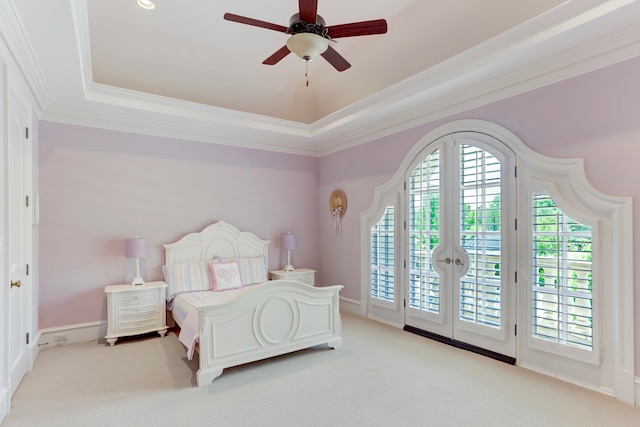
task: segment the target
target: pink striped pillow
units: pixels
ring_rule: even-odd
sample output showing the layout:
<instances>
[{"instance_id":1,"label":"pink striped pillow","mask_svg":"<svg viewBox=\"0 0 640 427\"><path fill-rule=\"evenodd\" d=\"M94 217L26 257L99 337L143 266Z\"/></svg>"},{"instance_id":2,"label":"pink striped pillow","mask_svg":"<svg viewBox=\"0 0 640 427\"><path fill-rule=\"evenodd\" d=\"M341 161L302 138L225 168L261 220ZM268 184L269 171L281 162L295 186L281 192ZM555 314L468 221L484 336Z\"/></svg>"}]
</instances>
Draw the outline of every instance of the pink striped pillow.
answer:
<instances>
[{"instance_id":1,"label":"pink striped pillow","mask_svg":"<svg viewBox=\"0 0 640 427\"><path fill-rule=\"evenodd\" d=\"M195 261L191 262L183 262L167 264L165 267L165 280L168 286L167 291L167 300L171 300L176 294L187 292L210 290L211 286L210 274L206 262L202 261Z\"/></svg>"},{"instance_id":2,"label":"pink striped pillow","mask_svg":"<svg viewBox=\"0 0 640 427\"><path fill-rule=\"evenodd\" d=\"M267 275L266 260L264 256L259 256L255 257L237 258L243 286L244 285L248 285L260 283L267 281Z\"/></svg>"}]
</instances>

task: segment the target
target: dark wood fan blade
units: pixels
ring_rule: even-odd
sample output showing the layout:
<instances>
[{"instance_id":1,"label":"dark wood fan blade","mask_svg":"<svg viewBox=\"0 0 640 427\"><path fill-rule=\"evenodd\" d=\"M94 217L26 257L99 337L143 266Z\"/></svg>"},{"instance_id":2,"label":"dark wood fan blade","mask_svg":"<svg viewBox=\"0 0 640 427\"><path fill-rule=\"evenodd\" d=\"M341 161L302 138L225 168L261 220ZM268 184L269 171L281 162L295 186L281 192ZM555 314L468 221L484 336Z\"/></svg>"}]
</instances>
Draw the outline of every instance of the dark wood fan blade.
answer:
<instances>
[{"instance_id":1,"label":"dark wood fan blade","mask_svg":"<svg viewBox=\"0 0 640 427\"><path fill-rule=\"evenodd\" d=\"M290 51L287 47L286 45L285 45L265 60L264 59L263 64L268 65L274 65L276 64L290 53Z\"/></svg>"},{"instance_id":2,"label":"dark wood fan blade","mask_svg":"<svg viewBox=\"0 0 640 427\"><path fill-rule=\"evenodd\" d=\"M316 24L318 0L299 0L299 9L300 19L305 22L309 23Z\"/></svg>"},{"instance_id":3,"label":"dark wood fan blade","mask_svg":"<svg viewBox=\"0 0 640 427\"><path fill-rule=\"evenodd\" d=\"M262 28L270 29L275 31L282 32L287 32L288 28L284 26L267 22L254 19L233 14L229 13L224 13L224 19L230 21L250 25Z\"/></svg>"},{"instance_id":4,"label":"dark wood fan blade","mask_svg":"<svg viewBox=\"0 0 640 427\"><path fill-rule=\"evenodd\" d=\"M321 54L330 64L340 72L345 70L351 67L351 63L350 65L336 50L329 46L325 52Z\"/></svg>"},{"instance_id":5,"label":"dark wood fan blade","mask_svg":"<svg viewBox=\"0 0 640 427\"><path fill-rule=\"evenodd\" d=\"M328 27L328 33L331 38L335 38L359 36L379 34L383 34L387 32L387 22L383 18L378 20L375 20L344 24Z\"/></svg>"}]
</instances>

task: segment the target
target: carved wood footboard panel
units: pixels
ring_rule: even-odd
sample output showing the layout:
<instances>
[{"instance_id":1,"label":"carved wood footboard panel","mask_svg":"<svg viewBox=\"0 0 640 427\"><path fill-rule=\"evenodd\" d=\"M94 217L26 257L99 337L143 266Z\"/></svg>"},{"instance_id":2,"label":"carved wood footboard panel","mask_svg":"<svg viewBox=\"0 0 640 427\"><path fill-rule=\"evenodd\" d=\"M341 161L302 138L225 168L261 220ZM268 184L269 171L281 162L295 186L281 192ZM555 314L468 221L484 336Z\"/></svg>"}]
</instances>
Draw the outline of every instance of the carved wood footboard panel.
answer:
<instances>
[{"instance_id":1,"label":"carved wood footboard panel","mask_svg":"<svg viewBox=\"0 0 640 427\"><path fill-rule=\"evenodd\" d=\"M321 288L317 288L298 282L279 280L260 285L240 299L228 304L200 309L200 367L197 378L199 386L208 384L223 372L225 368L284 354L325 343L334 348L340 348L342 343L338 293L343 287L339 285Z\"/></svg>"}]
</instances>

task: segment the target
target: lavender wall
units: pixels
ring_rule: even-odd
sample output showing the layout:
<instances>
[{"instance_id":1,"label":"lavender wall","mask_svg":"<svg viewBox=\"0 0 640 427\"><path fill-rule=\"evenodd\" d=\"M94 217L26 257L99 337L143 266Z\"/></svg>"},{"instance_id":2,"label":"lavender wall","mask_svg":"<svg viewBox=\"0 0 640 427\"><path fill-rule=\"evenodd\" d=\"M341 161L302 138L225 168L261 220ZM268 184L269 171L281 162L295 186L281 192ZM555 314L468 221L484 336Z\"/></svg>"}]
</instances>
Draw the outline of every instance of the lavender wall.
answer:
<instances>
[{"instance_id":1,"label":"lavender wall","mask_svg":"<svg viewBox=\"0 0 640 427\"><path fill-rule=\"evenodd\" d=\"M346 284L343 295L360 301L360 213L369 208L373 199L373 188L391 177L408 151L422 136L443 123L464 118L488 120L504 127L517 135L532 149L546 155L561 158L584 158L587 177L593 186L606 194L633 197L634 219L634 253L640 257L640 165L640 85L637 77L640 73L640 58L632 60L461 114L328 156L321 159L319 183L322 271L327 281ZM336 236L329 232L332 226L332 218L325 206L331 191L336 188L343 188L349 200L348 211L344 218L342 236ZM640 320L640 268L635 268L635 317ZM640 367L640 326L636 319L636 368Z\"/></svg>"},{"instance_id":2,"label":"lavender wall","mask_svg":"<svg viewBox=\"0 0 640 427\"><path fill-rule=\"evenodd\" d=\"M281 267L284 255L281 250L281 236L289 230L297 234L298 248L293 254L294 265L319 268L317 182L318 159L309 157L236 148L52 123L43 121L40 125L40 200L41 212L39 257L40 261L40 329L106 319L105 285L122 283L124 267L124 240L137 234L146 238L149 248L147 260L147 280L162 279L161 267L164 251L161 245L175 241L186 233L198 230L219 219L270 240L270 269Z\"/></svg>"},{"instance_id":3,"label":"lavender wall","mask_svg":"<svg viewBox=\"0 0 640 427\"><path fill-rule=\"evenodd\" d=\"M607 194L634 197L634 251L640 255L640 220L638 162L640 155L640 84L640 59L636 59L448 118L317 159L146 136L42 122L40 128L40 181L41 203L40 246L40 328L107 319L103 286L122 281L124 239L136 234L146 237L151 249L147 261L151 280L161 278L162 244L221 219L273 241L271 268L281 265L280 235L289 230L297 234L299 247L294 253L294 265L317 268L319 284L345 284L342 296L360 301L360 215L372 202L374 187L385 182L395 171L410 148L427 132L448 121L464 118L484 119L498 124L517 134L530 148L549 156L564 158L584 157L587 177L596 188ZM341 235L335 235L328 203L329 194L337 188L346 191L349 206L343 220ZM640 320L640 269L636 269L635 317ZM636 326L636 347L640 346L640 327Z\"/></svg>"}]
</instances>

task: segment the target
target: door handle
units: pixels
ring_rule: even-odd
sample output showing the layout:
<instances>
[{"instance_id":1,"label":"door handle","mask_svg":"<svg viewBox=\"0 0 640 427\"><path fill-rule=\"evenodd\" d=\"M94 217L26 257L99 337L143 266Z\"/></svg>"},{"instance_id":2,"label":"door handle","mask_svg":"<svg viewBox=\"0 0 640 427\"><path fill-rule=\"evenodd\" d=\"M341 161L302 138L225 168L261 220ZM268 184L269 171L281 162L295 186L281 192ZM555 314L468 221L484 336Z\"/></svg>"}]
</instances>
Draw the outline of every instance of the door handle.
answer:
<instances>
[{"instance_id":1,"label":"door handle","mask_svg":"<svg viewBox=\"0 0 640 427\"><path fill-rule=\"evenodd\" d=\"M17 288L21 287L21 281L19 280L15 281L11 281L11 287L19 287Z\"/></svg>"},{"instance_id":2,"label":"door handle","mask_svg":"<svg viewBox=\"0 0 640 427\"><path fill-rule=\"evenodd\" d=\"M440 262L445 262L446 264L450 264L452 261L453 260L449 257L445 258L447 259L440 259L435 261Z\"/></svg>"}]
</instances>

